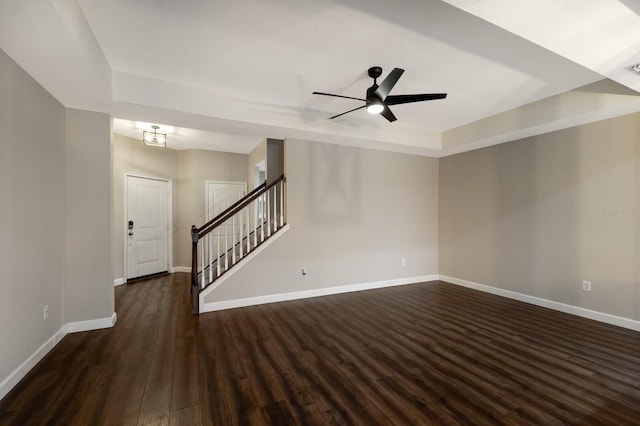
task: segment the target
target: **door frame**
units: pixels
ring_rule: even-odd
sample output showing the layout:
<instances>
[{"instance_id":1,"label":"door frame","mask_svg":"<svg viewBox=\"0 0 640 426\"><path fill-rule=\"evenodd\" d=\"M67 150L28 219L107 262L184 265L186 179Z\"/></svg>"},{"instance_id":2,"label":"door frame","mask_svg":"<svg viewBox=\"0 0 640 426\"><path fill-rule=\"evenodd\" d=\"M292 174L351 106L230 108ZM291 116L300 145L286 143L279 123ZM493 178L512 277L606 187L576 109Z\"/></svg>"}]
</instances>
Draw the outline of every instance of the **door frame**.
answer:
<instances>
[{"instance_id":1,"label":"door frame","mask_svg":"<svg viewBox=\"0 0 640 426\"><path fill-rule=\"evenodd\" d=\"M166 182L168 191L167 202L167 219L168 223L167 248L168 272L173 274L173 244L172 240L173 228L172 203L172 179L155 176L149 176L136 173L125 173L124 178L124 202L123 235L124 261L123 268L125 283L128 279L128 178L131 177Z\"/></svg>"}]
</instances>

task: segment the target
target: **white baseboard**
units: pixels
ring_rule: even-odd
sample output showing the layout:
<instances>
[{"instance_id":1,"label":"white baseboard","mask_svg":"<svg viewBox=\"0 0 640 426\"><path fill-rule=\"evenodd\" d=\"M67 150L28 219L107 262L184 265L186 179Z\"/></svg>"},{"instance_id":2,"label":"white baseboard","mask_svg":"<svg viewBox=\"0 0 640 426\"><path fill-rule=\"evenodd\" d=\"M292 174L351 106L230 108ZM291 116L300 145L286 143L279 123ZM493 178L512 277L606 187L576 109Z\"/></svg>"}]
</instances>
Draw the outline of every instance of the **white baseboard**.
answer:
<instances>
[{"instance_id":1,"label":"white baseboard","mask_svg":"<svg viewBox=\"0 0 640 426\"><path fill-rule=\"evenodd\" d=\"M4 398L9 391L39 362L66 334L66 324L44 343L16 369L0 383L0 399Z\"/></svg>"},{"instance_id":2,"label":"white baseboard","mask_svg":"<svg viewBox=\"0 0 640 426\"><path fill-rule=\"evenodd\" d=\"M114 312L111 317L88 320L86 321L72 322L65 325L67 333L71 333L108 328L109 328L114 326L117 320L117 314Z\"/></svg>"},{"instance_id":3,"label":"white baseboard","mask_svg":"<svg viewBox=\"0 0 640 426\"><path fill-rule=\"evenodd\" d=\"M566 313L601 322L633 330L640 331L640 321L613 315L576 306L537 297L474 282L460 279L443 275L438 278L442 281L457 285L482 291L488 293L497 295Z\"/></svg>"},{"instance_id":4,"label":"white baseboard","mask_svg":"<svg viewBox=\"0 0 640 426\"><path fill-rule=\"evenodd\" d=\"M114 280L114 287L117 286L121 285L126 284L127 281L126 278L119 278Z\"/></svg>"},{"instance_id":5,"label":"white baseboard","mask_svg":"<svg viewBox=\"0 0 640 426\"><path fill-rule=\"evenodd\" d=\"M69 333L99 329L112 327L116 323L117 317L115 311L111 317L86 321L68 323L64 325L52 336L44 343L16 369L0 383L0 400L23 378L37 363Z\"/></svg>"},{"instance_id":6,"label":"white baseboard","mask_svg":"<svg viewBox=\"0 0 640 426\"><path fill-rule=\"evenodd\" d=\"M263 304L324 296L366 290L432 281L440 279L438 275L423 276L395 279L382 281L316 289L296 292L269 295L209 303L201 303L200 308L201 313Z\"/></svg>"}]
</instances>

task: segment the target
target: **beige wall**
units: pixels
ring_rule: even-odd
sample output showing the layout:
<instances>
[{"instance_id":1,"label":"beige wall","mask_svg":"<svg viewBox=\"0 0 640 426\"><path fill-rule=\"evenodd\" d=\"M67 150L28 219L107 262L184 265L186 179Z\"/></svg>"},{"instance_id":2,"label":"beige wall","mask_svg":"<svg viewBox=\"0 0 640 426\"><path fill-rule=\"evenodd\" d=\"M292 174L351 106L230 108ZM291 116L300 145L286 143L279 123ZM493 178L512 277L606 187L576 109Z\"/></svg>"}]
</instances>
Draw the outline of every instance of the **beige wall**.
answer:
<instances>
[{"instance_id":1,"label":"beige wall","mask_svg":"<svg viewBox=\"0 0 640 426\"><path fill-rule=\"evenodd\" d=\"M150 177L167 179L172 181L172 195L174 202L172 202L172 237L173 245L172 250L174 259L177 253L178 229L177 201L178 175L178 155L177 150L146 146L140 140L136 140L117 134L113 134L113 208L112 212L114 227L112 235L112 279L120 279L126 277L124 264L125 250L124 240L125 236L125 175L130 174L145 177Z\"/></svg>"},{"instance_id":2,"label":"beige wall","mask_svg":"<svg viewBox=\"0 0 640 426\"><path fill-rule=\"evenodd\" d=\"M297 140L286 140L286 159L288 214L290 230L231 277L206 298L206 302L219 301L402 278L438 274L438 159ZM308 268L308 275L302 278L300 269L303 265ZM407 266L401 267L401 257L407 258Z\"/></svg>"},{"instance_id":3,"label":"beige wall","mask_svg":"<svg viewBox=\"0 0 640 426\"><path fill-rule=\"evenodd\" d=\"M0 50L0 151L0 348L0 383L65 324L64 306L65 222L65 108L50 95ZM49 319L43 320L43 305L49 305Z\"/></svg>"},{"instance_id":4,"label":"beige wall","mask_svg":"<svg viewBox=\"0 0 640 426\"><path fill-rule=\"evenodd\" d=\"M66 227L66 322L76 322L111 317L114 312L114 294L111 273L111 118L107 114L71 109L66 109L65 173Z\"/></svg>"},{"instance_id":5,"label":"beige wall","mask_svg":"<svg viewBox=\"0 0 640 426\"><path fill-rule=\"evenodd\" d=\"M256 188L255 182L254 169L258 164L263 163L266 170L267 150L267 143L266 138L256 146L248 156L248 173L247 177L248 187L248 192Z\"/></svg>"},{"instance_id":6,"label":"beige wall","mask_svg":"<svg viewBox=\"0 0 640 426\"><path fill-rule=\"evenodd\" d=\"M248 171L248 156L244 154L227 153L202 150L185 150L178 153L179 184L178 191L178 255L176 259L176 266L191 267L191 242L190 231L192 225L200 226L204 224L206 218L205 201L205 181L218 181L246 182Z\"/></svg>"},{"instance_id":7,"label":"beige wall","mask_svg":"<svg viewBox=\"0 0 640 426\"><path fill-rule=\"evenodd\" d=\"M191 267L191 244L190 233L191 225L201 226L205 219L205 181L210 180L246 182L248 155L199 150L184 150L162 149L144 146L141 141L114 134L113 165L113 214L114 229L112 235L112 250L113 256L112 279L116 280L125 278L124 251L125 221L124 203L125 191L125 175L130 174L168 179L172 179L172 226L173 254L172 267Z\"/></svg>"},{"instance_id":8,"label":"beige wall","mask_svg":"<svg viewBox=\"0 0 640 426\"><path fill-rule=\"evenodd\" d=\"M440 159L440 274L632 319L640 319L640 289L638 285L638 222L640 218L638 149L640 142L639 115L629 115ZM592 281L593 291L582 291L582 280Z\"/></svg>"}]
</instances>

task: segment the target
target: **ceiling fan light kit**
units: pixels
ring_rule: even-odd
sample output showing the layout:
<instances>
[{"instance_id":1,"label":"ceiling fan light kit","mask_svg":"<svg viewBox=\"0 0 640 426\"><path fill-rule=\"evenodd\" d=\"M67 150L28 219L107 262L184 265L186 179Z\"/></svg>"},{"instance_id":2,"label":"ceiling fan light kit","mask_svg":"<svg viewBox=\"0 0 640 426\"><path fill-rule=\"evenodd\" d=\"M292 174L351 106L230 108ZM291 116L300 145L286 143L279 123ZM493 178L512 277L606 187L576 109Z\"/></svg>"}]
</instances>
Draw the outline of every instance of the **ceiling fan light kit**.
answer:
<instances>
[{"instance_id":1,"label":"ceiling fan light kit","mask_svg":"<svg viewBox=\"0 0 640 426\"><path fill-rule=\"evenodd\" d=\"M399 68L394 68L379 86L376 79L382 75L382 67L375 66L368 69L368 76L374 79L373 85L367 89L366 97L365 99L327 93L321 92L313 92L313 94L327 96L343 98L361 101L365 101L365 105L350 110L330 117L331 120L354 111L366 108L367 112L371 114L380 114L390 122L396 121L397 119L388 106L393 105L433 100L446 98L447 93L420 94L398 95L388 95L404 72L404 70Z\"/></svg>"},{"instance_id":2,"label":"ceiling fan light kit","mask_svg":"<svg viewBox=\"0 0 640 426\"><path fill-rule=\"evenodd\" d=\"M381 113L384 109L384 106L380 103L369 103L369 104L366 109L368 113L373 114L377 114Z\"/></svg>"}]
</instances>

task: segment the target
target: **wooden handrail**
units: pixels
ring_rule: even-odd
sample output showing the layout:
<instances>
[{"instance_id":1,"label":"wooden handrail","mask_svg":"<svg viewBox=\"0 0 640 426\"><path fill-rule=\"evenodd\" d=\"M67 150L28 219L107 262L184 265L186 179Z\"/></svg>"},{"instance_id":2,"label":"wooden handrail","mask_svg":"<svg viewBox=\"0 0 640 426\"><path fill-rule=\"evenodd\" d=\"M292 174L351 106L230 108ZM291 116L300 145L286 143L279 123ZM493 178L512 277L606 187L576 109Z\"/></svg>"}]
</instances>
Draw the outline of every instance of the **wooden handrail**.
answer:
<instances>
[{"instance_id":1,"label":"wooden handrail","mask_svg":"<svg viewBox=\"0 0 640 426\"><path fill-rule=\"evenodd\" d=\"M198 229L192 229L192 236L194 231L197 233L199 239L204 236L236 214L253 201L265 193L280 182L285 180L285 176L281 175L278 179L268 185L264 183L259 187L228 208L209 222Z\"/></svg>"}]
</instances>

